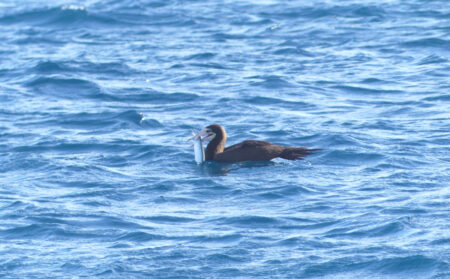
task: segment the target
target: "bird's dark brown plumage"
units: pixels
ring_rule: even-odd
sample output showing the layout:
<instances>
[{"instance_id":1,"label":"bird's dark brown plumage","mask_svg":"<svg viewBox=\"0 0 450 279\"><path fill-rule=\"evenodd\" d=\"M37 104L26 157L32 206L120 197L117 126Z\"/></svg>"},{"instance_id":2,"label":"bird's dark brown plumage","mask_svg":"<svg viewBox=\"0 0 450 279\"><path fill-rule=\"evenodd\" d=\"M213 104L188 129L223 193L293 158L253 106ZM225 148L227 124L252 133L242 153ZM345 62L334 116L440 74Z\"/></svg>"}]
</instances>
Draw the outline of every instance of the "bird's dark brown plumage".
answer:
<instances>
[{"instance_id":1,"label":"bird's dark brown plumage","mask_svg":"<svg viewBox=\"0 0 450 279\"><path fill-rule=\"evenodd\" d=\"M276 145L265 141L251 140L246 140L240 143L225 148L225 144L227 139L227 135L224 128L216 123L205 128L215 134L215 135L207 146L205 154L205 160L210 160L222 162L260 161L268 161L278 157L290 160L300 160L304 157L320 149L309 149L305 147L296 147Z\"/></svg>"}]
</instances>

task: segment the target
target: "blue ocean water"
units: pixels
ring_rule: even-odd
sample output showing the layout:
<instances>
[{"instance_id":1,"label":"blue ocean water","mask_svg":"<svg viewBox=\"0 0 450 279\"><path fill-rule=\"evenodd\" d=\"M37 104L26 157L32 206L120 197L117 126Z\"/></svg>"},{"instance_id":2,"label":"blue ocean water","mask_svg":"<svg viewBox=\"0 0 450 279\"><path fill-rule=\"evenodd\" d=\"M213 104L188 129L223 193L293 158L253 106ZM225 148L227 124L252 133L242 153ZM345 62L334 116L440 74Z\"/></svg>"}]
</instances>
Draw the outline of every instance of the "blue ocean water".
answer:
<instances>
[{"instance_id":1,"label":"blue ocean water","mask_svg":"<svg viewBox=\"0 0 450 279\"><path fill-rule=\"evenodd\" d=\"M116 0L47 1L41 0L3 0L0 9L0 278L437 278L450 278L450 2L446 0L316 1L236 0L218 1L176 0L172 1ZM194 163L193 149L186 141L191 132L216 122L227 128L230 145L246 139L266 140L275 143L324 149L302 161L275 160L263 163L220 164L208 162L200 166Z\"/></svg>"}]
</instances>

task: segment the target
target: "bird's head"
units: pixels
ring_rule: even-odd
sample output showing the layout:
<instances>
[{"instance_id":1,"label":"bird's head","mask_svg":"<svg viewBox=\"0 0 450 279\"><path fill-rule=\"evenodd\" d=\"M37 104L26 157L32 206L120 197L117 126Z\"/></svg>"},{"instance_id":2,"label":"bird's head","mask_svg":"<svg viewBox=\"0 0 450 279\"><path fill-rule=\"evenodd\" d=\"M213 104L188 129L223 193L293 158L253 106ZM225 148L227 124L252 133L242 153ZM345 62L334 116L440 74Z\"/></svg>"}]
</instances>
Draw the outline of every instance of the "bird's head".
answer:
<instances>
[{"instance_id":1,"label":"bird's head","mask_svg":"<svg viewBox=\"0 0 450 279\"><path fill-rule=\"evenodd\" d=\"M208 126L203 129L198 133L190 138L189 140L195 140L199 138L200 138L202 142L206 141L210 141L214 139L217 135L221 135L223 137L225 133L223 127L217 124L213 124Z\"/></svg>"}]
</instances>

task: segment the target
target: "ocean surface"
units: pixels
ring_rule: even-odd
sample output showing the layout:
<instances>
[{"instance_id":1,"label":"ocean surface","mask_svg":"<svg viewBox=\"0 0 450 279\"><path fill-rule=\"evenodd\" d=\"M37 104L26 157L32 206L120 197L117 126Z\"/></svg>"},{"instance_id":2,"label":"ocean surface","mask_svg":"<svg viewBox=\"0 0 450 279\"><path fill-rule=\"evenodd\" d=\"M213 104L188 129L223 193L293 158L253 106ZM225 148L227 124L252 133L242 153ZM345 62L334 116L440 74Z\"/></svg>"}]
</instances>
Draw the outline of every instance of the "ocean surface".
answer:
<instances>
[{"instance_id":1,"label":"ocean surface","mask_svg":"<svg viewBox=\"0 0 450 279\"><path fill-rule=\"evenodd\" d=\"M450 278L450 2L446 0L314 1L238 0L179 0L169 1L109 0L53 1L35 0L1 0L0 13L0 278L435 278ZM228 145L247 139L264 140L279 144L323 149L301 161L277 159L270 162L227 164L208 162L197 166L188 136L213 122L223 125L228 133Z\"/></svg>"}]
</instances>

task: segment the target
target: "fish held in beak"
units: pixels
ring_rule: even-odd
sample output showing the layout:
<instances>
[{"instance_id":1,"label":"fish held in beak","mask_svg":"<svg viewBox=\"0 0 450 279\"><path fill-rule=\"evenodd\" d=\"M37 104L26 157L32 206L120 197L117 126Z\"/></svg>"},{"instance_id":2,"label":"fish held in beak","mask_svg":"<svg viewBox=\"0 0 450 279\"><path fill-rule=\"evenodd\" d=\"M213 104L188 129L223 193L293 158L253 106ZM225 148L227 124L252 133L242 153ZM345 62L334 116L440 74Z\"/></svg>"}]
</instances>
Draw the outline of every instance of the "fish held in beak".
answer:
<instances>
[{"instance_id":1,"label":"fish held in beak","mask_svg":"<svg viewBox=\"0 0 450 279\"><path fill-rule=\"evenodd\" d=\"M206 131L205 133L204 130L203 130L196 134L193 131L193 136L188 139L188 141L192 139L193 143L190 147L194 147L194 158L197 164L200 164L204 162L205 160L205 153L204 148L202 142L202 138L200 138L204 135L206 135Z\"/></svg>"}]
</instances>

